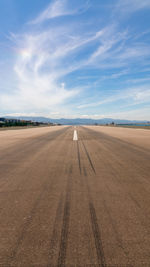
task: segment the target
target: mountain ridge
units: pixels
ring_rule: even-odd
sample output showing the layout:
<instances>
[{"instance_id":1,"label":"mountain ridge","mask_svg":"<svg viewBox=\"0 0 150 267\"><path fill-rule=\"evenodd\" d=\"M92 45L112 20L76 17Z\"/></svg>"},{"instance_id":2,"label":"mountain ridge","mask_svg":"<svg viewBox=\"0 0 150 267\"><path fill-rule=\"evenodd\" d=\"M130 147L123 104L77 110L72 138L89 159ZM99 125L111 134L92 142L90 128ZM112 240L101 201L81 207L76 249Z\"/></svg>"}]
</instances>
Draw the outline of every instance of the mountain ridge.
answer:
<instances>
[{"instance_id":1,"label":"mountain ridge","mask_svg":"<svg viewBox=\"0 0 150 267\"><path fill-rule=\"evenodd\" d=\"M30 120L38 122L53 123L61 124L66 125L81 125L88 124L86 125L99 124L108 124L113 122L118 124L133 123L145 123L148 121L136 120L128 120L122 119L104 118L100 119L82 118L76 118L72 119L62 118L58 118L56 119L52 118L28 116L5 116L5 118L12 118L26 120Z\"/></svg>"}]
</instances>

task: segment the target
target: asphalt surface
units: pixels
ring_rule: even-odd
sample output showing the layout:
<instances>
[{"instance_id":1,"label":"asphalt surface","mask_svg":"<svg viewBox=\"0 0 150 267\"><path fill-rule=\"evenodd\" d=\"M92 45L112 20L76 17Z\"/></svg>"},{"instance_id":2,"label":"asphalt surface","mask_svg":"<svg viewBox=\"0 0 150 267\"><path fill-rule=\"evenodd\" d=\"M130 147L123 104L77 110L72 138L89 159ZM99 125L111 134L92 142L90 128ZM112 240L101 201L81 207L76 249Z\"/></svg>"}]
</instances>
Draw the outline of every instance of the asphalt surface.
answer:
<instances>
[{"instance_id":1,"label":"asphalt surface","mask_svg":"<svg viewBox=\"0 0 150 267\"><path fill-rule=\"evenodd\" d=\"M100 131L96 131L91 128L83 127L57 127L52 129L50 128L22 130L16 134L14 130L12 134L3 133L0 137L0 266L24 266L28 267L33 266L144 266L150 266L150 147L145 148L106 134ZM78 139L73 141L74 130L76 130Z\"/></svg>"}]
</instances>

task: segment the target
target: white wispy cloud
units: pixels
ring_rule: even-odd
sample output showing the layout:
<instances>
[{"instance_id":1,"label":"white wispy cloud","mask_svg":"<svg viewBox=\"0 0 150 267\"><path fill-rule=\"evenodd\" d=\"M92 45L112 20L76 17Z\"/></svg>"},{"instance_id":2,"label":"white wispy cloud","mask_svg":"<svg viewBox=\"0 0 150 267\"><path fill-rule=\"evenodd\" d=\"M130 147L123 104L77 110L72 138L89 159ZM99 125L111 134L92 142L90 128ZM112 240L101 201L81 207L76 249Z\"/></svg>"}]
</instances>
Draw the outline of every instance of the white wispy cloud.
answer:
<instances>
[{"instance_id":1,"label":"white wispy cloud","mask_svg":"<svg viewBox=\"0 0 150 267\"><path fill-rule=\"evenodd\" d=\"M54 106L64 103L68 99L76 96L84 88L76 87L68 88L64 81L64 76L88 66L97 66L101 68L110 68L112 63L113 67L123 61L124 64L129 62L128 57L131 59L136 57L136 61L140 57L149 53L149 49L143 49L137 45L133 48L128 48L124 46L124 41L127 37L127 32L118 33L114 25L110 27L106 27L94 33L86 35L74 34L72 28L68 26L50 28L44 31L25 33L21 35L12 34L12 38L15 42L18 53L17 59L15 63L14 69L18 82L17 87L10 100L10 95L3 95L1 99L1 103L5 103L5 107L12 106L14 102L14 111L16 111L16 105L17 107L17 112L22 108L31 112L36 109L38 113L41 109L43 112L53 110ZM88 58L84 58L76 62L76 60L70 60L75 56L80 55L80 51L92 43L97 43L97 41L101 43L97 49L96 45L95 51L90 54ZM105 99L94 103L79 105L79 108L98 106L110 102L129 97L129 95L125 97L116 94L108 99ZM110 75L110 78L114 78L122 75L127 72L124 70L115 74ZM123 42L123 46L119 44Z\"/></svg>"},{"instance_id":2,"label":"white wispy cloud","mask_svg":"<svg viewBox=\"0 0 150 267\"><path fill-rule=\"evenodd\" d=\"M50 19L51 19L63 16L72 15L79 13L82 13L86 11L89 7L90 6L89 1L86 1L84 4L84 6L80 6L76 8L70 8L67 0L55 0L51 2L42 13L29 23L34 24L38 24Z\"/></svg>"},{"instance_id":3,"label":"white wispy cloud","mask_svg":"<svg viewBox=\"0 0 150 267\"><path fill-rule=\"evenodd\" d=\"M30 110L28 111L36 110L37 112L41 110L50 110L56 105L60 104L69 98L74 96L79 93L79 88L67 89L65 83L63 83L63 78L61 82L59 79L62 76L57 69L57 68L61 68L60 58L61 56L55 55L56 49L55 44L52 40L50 32L43 32L38 34L28 34L18 35L13 36L16 43L18 53L16 61L14 67L14 71L16 76L17 82L16 88L11 96L7 94L3 93L1 97L1 106L5 106L7 110L11 105L11 109L18 110Z\"/></svg>"},{"instance_id":4,"label":"white wispy cloud","mask_svg":"<svg viewBox=\"0 0 150 267\"><path fill-rule=\"evenodd\" d=\"M68 88L64 80L64 76L77 70L84 66L86 60L76 63L71 61L70 57L79 53L81 49L89 44L98 40L106 34L107 30L106 28L100 30L87 36L74 35L71 28L67 25L66 27L60 27L50 28L47 30L43 31L43 29L37 32L26 32L22 34L11 34L11 40L13 40L15 44L15 49L17 53L16 61L14 65L14 70L17 81L16 87L11 96L4 93L1 98L1 105L8 109L9 105L14 112L19 112L19 110L27 110L31 113L35 110L38 112L47 110L49 112L54 109L55 106L63 104L67 99L72 98L79 94L84 87L74 86Z\"/></svg>"},{"instance_id":5,"label":"white wispy cloud","mask_svg":"<svg viewBox=\"0 0 150 267\"><path fill-rule=\"evenodd\" d=\"M115 12L118 12L122 15L120 16L125 15L129 15L134 12L147 8L150 8L150 1L148 0L122 0L124 1L120 0L119 0L115 7Z\"/></svg>"},{"instance_id":6,"label":"white wispy cloud","mask_svg":"<svg viewBox=\"0 0 150 267\"><path fill-rule=\"evenodd\" d=\"M78 109L81 109L93 107L100 106L105 104L114 103L118 101L120 101L120 106L122 106L123 99L124 100L129 100L130 102L129 106L134 105L140 104L142 103L146 103L150 102L150 84L146 84L146 85L134 87L128 88L126 88L118 92L112 94L106 97L102 97L104 98L99 101L96 101L91 103L83 104L78 106Z\"/></svg>"},{"instance_id":7,"label":"white wispy cloud","mask_svg":"<svg viewBox=\"0 0 150 267\"><path fill-rule=\"evenodd\" d=\"M70 15L74 13L76 11L74 11L67 9L66 5L67 1L65 0L56 0L49 4L49 6L36 18L32 21L30 22L33 24L37 24L49 19L57 17L66 15Z\"/></svg>"},{"instance_id":8,"label":"white wispy cloud","mask_svg":"<svg viewBox=\"0 0 150 267\"><path fill-rule=\"evenodd\" d=\"M127 78L126 83L134 84L138 83L136 84L140 84L147 83L149 80L150 82L150 77L146 77L144 78L136 78L128 79Z\"/></svg>"}]
</instances>

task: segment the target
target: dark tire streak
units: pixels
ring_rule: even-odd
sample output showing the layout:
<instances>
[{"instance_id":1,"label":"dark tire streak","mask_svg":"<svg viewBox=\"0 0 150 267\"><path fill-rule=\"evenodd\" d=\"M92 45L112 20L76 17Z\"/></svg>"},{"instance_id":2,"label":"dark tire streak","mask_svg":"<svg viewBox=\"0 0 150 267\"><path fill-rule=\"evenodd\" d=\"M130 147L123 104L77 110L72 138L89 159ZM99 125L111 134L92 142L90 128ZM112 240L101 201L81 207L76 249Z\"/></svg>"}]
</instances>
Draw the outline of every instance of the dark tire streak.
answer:
<instances>
[{"instance_id":1,"label":"dark tire streak","mask_svg":"<svg viewBox=\"0 0 150 267\"><path fill-rule=\"evenodd\" d=\"M63 200L62 193L58 204L55 219L52 236L51 238L50 247L49 260L48 267L53 266L53 264L52 262L56 259L56 255L55 252L57 248L59 240L61 239L59 253L58 266L62 266L63 265L62 262L64 262L66 257L67 241L69 223L70 209L70 203L68 206L68 204L70 201L70 191L67 191L64 209L63 222L63 226L61 232L60 230L61 233L59 233L59 226L62 218L63 204ZM71 164L68 170L69 176L72 174L72 164ZM67 190L70 190L70 181L68 181L67 186ZM61 238L60 239L60 234L61 234Z\"/></svg>"},{"instance_id":2,"label":"dark tire streak","mask_svg":"<svg viewBox=\"0 0 150 267\"><path fill-rule=\"evenodd\" d=\"M102 267L106 266L104 253L101 239L101 235L98 224L96 213L93 203L90 200L89 205L89 207L91 219L93 233L95 241L95 245L97 254L98 262L99 266L103 266Z\"/></svg>"},{"instance_id":3,"label":"dark tire streak","mask_svg":"<svg viewBox=\"0 0 150 267\"><path fill-rule=\"evenodd\" d=\"M57 266L65 266L66 256L67 249L67 245L69 229L70 211L71 193L71 179L69 176L68 178L66 192L66 196L64 208L63 220L61 234L60 245L59 250L58 261ZM71 168L72 170L72 167Z\"/></svg>"},{"instance_id":4,"label":"dark tire streak","mask_svg":"<svg viewBox=\"0 0 150 267\"><path fill-rule=\"evenodd\" d=\"M107 266L106 263L103 248L102 242L101 233L98 222L94 205L93 203L91 194L90 189L87 178L88 178L88 175L85 167L83 163L83 169L84 173L85 181L87 188L88 201L91 223L92 230L94 238L96 251L97 259L98 263L97 266L105 267ZM83 141L82 142L85 150L85 147Z\"/></svg>"},{"instance_id":5,"label":"dark tire streak","mask_svg":"<svg viewBox=\"0 0 150 267\"><path fill-rule=\"evenodd\" d=\"M103 248L101 240L101 235L98 224L96 216L96 213L95 208L92 212L91 206L92 207L92 202L89 202L91 218L91 222L92 220L92 215L95 219L96 224L94 225L93 221L92 223L92 227L95 240L95 244L97 249L97 256L99 260L100 261L102 256L102 260L103 259L104 251L103 253ZM129 263L130 261L129 254L125 247L119 235L117 230L113 219L110 213L106 204L105 200L103 200L103 204L106 211L110 220L114 233L115 233L116 239L120 248L121 248L125 256L126 256L128 260L128 265L126 266L133 266ZM105 257L104 256L104 261L102 261L99 263L101 267L102 266L107 266L105 261ZM87 183L88 188L89 196L90 200L91 198L90 193L90 189ZM102 250L102 255L101 252L99 256L98 252L99 250ZM96 236L99 236L98 238L98 240ZM94 231L96 231L95 233L94 235ZM94 208L94 205L93 207ZM98 235L97 234L98 232Z\"/></svg>"},{"instance_id":6,"label":"dark tire streak","mask_svg":"<svg viewBox=\"0 0 150 267\"><path fill-rule=\"evenodd\" d=\"M59 253L58 262L58 266L65 266L66 255L67 247L68 232L69 226L70 209L70 205L69 201L66 201L65 203L64 212L63 223L61 235L60 249Z\"/></svg>"},{"instance_id":7,"label":"dark tire streak","mask_svg":"<svg viewBox=\"0 0 150 267\"><path fill-rule=\"evenodd\" d=\"M59 253L58 260L58 266L64 266L65 264L66 257L67 245L68 234L69 226L70 210L70 182L68 181L66 196L64 208L63 222L62 226L61 237Z\"/></svg>"},{"instance_id":8,"label":"dark tire streak","mask_svg":"<svg viewBox=\"0 0 150 267\"><path fill-rule=\"evenodd\" d=\"M98 132L97 131L92 129L88 129L88 130L86 129L87 131L91 133L91 134L94 138L95 139L99 140L99 141L103 139L103 143L105 140L105 142L107 141L109 142L109 146L110 146L117 142L118 145L122 146L123 149L127 149L128 150L130 145L130 150L135 153L137 154L139 152L143 154L144 157L146 155L144 154L150 155L150 150L145 148L143 149L142 147L129 142L121 139L120 138L111 136L106 133L100 132L102 131ZM85 129L85 127L82 126L83 129Z\"/></svg>"},{"instance_id":9,"label":"dark tire streak","mask_svg":"<svg viewBox=\"0 0 150 267\"><path fill-rule=\"evenodd\" d=\"M95 174L96 174L96 172L93 164L89 154L85 145L82 139L82 143L85 151L90 164L92 169Z\"/></svg>"},{"instance_id":10,"label":"dark tire streak","mask_svg":"<svg viewBox=\"0 0 150 267\"><path fill-rule=\"evenodd\" d=\"M62 214L63 203L62 196L60 198L56 212L56 214L54 224L53 230L50 243L50 248L48 264L49 267L52 266L51 263L51 261L52 263L55 257L56 257L55 252L56 251L59 239L59 225L61 220Z\"/></svg>"},{"instance_id":11,"label":"dark tire streak","mask_svg":"<svg viewBox=\"0 0 150 267\"><path fill-rule=\"evenodd\" d=\"M48 192L48 188L52 186L54 181L54 179L53 179L49 181L49 176L44 183L43 186L43 188L36 200L28 216L28 217L23 226L23 228L19 237L17 240L16 244L8 260L7 265L9 266L13 261L15 258L17 254L18 250L24 239L26 234L27 230L29 227L37 211L38 206L42 198L43 197L45 196L45 192ZM60 131L59 133L58 137L60 135Z\"/></svg>"},{"instance_id":12,"label":"dark tire streak","mask_svg":"<svg viewBox=\"0 0 150 267\"><path fill-rule=\"evenodd\" d=\"M145 164L147 160L147 167L149 171L149 162L150 150L149 150L145 148L143 150L143 148L139 146L128 142L120 139L116 137L110 136L109 135L105 133L105 134L101 132L97 132L94 130L88 129L89 134L99 143L99 141L103 140L103 144L109 149L111 148L116 155L118 150L117 147L123 149L121 150L125 153L132 153L133 160L135 155L138 156L140 162L144 157L145 161ZM136 167L138 167L137 164Z\"/></svg>"},{"instance_id":13,"label":"dark tire streak","mask_svg":"<svg viewBox=\"0 0 150 267\"><path fill-rule=\"evenodd\" d=\"M88 182L88 175L85 167L83 163L83 169L84 173L85 181L87 188L88 202L89 200L88 206L89 204L89 210L91 222L91 225L94 238L96 251L97 259L98 263L96 266L106 267L107 266L106 264L104 252L102 242L101 233L97 218L96 213L96 211L93 202L91 194L90 189ZM96 175L96 172L90 157L88 152L84 144L83 140L82 139L82 143L88 159L92 168L93 171Z\"/></svg>"},{"instance_id":14,"label":"dark tire streak","mask_svg":"<svg viewBox=\"0 0 150 267\"><path fill-rule=\"evenodd\" d=\"M79 166L80 174L82 173L81 166L81 161L80 157L79 144L77 140L77 150L78 162Z\"/></svg>"},{"instance_id":15,"label":"dark tire streak","mask_svg":"<svg viewBox=\"0 0 150 267\"><path fill-rule=\"evenodd\" d=\"M87 176L87 172L85 166L83 167L84 173L85 178Z\"/></svg>"}]
</instances>

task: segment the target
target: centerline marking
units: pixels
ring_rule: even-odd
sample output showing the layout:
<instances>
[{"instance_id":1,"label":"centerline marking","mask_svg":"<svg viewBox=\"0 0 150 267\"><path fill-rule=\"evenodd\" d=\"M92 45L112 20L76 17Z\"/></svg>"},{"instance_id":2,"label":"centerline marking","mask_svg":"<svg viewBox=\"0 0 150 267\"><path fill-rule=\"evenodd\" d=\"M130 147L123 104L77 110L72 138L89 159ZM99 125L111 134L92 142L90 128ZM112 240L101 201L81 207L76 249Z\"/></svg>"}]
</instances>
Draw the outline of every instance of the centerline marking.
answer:
<instances>
[{"instance_id":1,"label":"centerline marking","mask_svg":"<svg viewBox=\"0 0 150 267\"><path fill-rule=\"evenodd\" d=\"M73 141L77 141L78 139L77 131L75 130L74 129L73 140Z\"/></svg>"}]
</instances>

